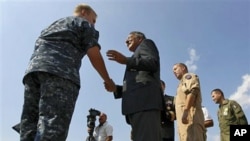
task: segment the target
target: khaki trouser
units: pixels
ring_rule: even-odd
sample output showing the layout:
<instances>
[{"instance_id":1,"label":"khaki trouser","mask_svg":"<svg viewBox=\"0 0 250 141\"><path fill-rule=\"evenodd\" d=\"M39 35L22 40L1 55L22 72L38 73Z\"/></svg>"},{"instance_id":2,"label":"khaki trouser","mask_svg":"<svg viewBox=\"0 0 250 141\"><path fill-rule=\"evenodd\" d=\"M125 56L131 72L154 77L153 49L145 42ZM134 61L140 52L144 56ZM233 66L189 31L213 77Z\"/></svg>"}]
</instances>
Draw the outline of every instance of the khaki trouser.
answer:
<instances>
[{"instance_id":1,"label":"khaki trouser","mask_svg":"<svg viewBox=\"0 0 250 141\"><path fill-rule=\"evenodd\" d=\"M205 141L205 133L204 126L200 124L203 124L203 122L201 123L193 116L195 116L193 111L191 108L188 117L188 124L183 124L181 119L182 119L183 110L183 106L176 106L177 122L177 126L178 130L179 138L180 141Z\"/></svg>"}]
</instances>

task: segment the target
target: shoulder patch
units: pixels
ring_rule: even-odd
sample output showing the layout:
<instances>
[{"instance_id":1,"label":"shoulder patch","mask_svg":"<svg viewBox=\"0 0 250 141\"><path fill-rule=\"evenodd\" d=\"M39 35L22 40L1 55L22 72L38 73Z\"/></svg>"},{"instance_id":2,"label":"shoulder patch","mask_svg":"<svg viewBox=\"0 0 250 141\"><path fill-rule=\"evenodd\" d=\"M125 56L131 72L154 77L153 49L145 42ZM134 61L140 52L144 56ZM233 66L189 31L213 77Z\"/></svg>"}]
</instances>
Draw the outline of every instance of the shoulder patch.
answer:
<instances>
[{"instance_id":1,"label":"shoulder patch","mask_svg":"<svg viewBox=\"0 0 250 141\"><path fill-rule=\"evenodd\" d=\"M192 76L188 74L188 75L185 76L185 78L189 80L190 78L191 80Z\"/></svg>"}]
</instances>

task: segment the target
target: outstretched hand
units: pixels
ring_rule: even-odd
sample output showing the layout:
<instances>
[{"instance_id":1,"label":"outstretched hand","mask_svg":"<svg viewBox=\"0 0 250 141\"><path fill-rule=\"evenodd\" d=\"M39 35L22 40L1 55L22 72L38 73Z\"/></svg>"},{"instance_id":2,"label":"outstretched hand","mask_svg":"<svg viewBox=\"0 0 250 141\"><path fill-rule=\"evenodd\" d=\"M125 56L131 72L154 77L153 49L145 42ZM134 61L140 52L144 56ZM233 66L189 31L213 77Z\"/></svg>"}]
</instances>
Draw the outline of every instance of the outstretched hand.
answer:
<instances>
[{"instance_id":1,"label":"outstretched hand","mask_svg":"<svg viewBox=\"0 0 250 141\"><path fill-rule=\"evenodd\" d=\"M127 60L127 59L124 55L119 52L115 50L108 50L106 54L107 55L109 60L112 60L117 62L121 64L126 64Z\"/></svg>"}]
</instances>

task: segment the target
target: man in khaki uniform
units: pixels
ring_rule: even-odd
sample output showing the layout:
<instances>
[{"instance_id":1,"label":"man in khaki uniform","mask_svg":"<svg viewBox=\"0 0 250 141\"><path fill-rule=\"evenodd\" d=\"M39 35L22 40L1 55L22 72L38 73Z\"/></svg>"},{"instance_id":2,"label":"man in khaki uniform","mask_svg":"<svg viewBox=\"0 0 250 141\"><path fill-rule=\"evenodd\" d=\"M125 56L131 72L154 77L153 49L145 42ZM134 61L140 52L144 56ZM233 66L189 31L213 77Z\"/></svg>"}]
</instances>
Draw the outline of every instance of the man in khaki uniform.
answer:
<instances>
[{"instance_id":1,"label":"man in khaki uniform","mask_svg":"<svg viewBox=\"0 0 250 141\"><path fill-rule=\"evenodd\" d=\"M240 105L235 101L233 100L229 100L224 98L224 95L221 89L215 89L211 91L212 100L217 104L219 104L219 109L217 114L219 122L220 131L220 135L221 141L230 141L230 125L248 125L248 122L243 110L242 109Z\"/></svg>"},{"instance_id":2,"label":"man in khaki uniform","mask_svg":"<svg viewBox=\"0 0 250 141\"><path fill-rule=\"evenodd\" d=\"M182 141L204 141L205 139L205 130L206 132L204 125L204 117L201 104L202 100L200 88L200 84L199 79L197 75L192 73L188 73L188 69L186 65L182 63L178 63L173 66L173 70L174 74L178 80L181 80L177 89L176 100L176 104L175 102L176 107L177 129L178 127L179 140Z\"/></svg>"}]
</instances>

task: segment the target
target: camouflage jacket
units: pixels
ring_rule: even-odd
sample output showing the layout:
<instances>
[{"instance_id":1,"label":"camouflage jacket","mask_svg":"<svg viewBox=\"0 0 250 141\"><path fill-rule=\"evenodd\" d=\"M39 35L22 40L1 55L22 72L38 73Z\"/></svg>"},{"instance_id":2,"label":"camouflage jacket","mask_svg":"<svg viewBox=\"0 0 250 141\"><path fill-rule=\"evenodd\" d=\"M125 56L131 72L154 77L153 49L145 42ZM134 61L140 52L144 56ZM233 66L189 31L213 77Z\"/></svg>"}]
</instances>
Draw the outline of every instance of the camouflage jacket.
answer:
<instances>
[{"instance_id":1,"label":"camouflage jacket","mask_svg":"<svg viewBox=\"0 0 250 141\"><path fill-rule=\"evenodd\" d=\"M247 119L241 107L236 101L232 100L225 99L227 100L222 101L224 102L219 106L218 114L217 112L218 116L219 124L221 135L222 140L229 140L230 126L231 125L247 125L248 123Z\"/></svg>"},{"instance_id":2,"label":"camouflage jacket","mask_svg":"<svg viewBox=\"0 0 250 141\"><path fill-rule=\"evenodd\" d=\"M100 49L100 45L98 43L99 33L95 30L93 26L90 25L88 21L80 17L70 16L68 17L62 18L58 20L53 23L48 27L42 31L40 36L36 41L34 51L32 55L27 69L25 73L25 77L29 73L39 71L51 73L63 78L68 79L80 86L80 81L79 70L81 66L81 62L82 58L86 55L88 49L94 46L98 46Z\"/></svg>"}]
</instances>

